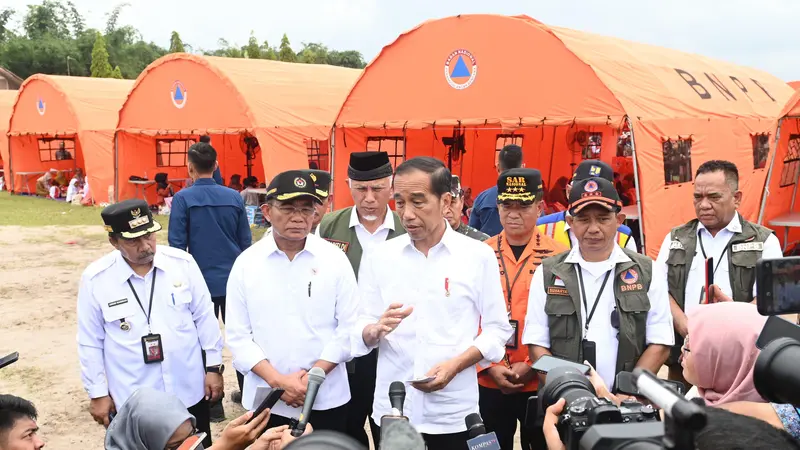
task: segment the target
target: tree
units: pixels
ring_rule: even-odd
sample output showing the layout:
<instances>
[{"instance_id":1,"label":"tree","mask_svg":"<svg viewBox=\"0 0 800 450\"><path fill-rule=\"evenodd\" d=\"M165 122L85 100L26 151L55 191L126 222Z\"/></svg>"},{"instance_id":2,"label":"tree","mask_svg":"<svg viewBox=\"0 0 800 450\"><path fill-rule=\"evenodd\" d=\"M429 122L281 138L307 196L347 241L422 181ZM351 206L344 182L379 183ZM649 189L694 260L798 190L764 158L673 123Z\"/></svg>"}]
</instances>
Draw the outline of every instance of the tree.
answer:
<instances>
[{"instance_id":1,"label":"tree","mask_svg":"<svg viewBox=\"0 0 800 450\"><path fill-rule=\"evenodd\" d=\"M262 55L262 59L273 60L277 60L278 58L277 52L275 51L276 50L267 43L269 42L265 40L262 45L261 50Z\"/></svg>"},{"instance_id":2,"label":"tree","mask_svg":"<svg viewBox=\"0 0 800 450\"><path fill-rule=\"evenodd\" d=\"M297 58L296 54L291 48L289 40L285 32L282 37L279 49L278 56L278 60L286 62L296 62Z\"/></svg>"},{"instance_id":3,"label":"tree","mask_svg":"<svg viewBox=\"0 0 800 450\"><path fill-rule=\"evenodd\" d=\"M303 63L314 64L328 64L329 49L321 43L303 43L303 49L298 54L298 61Z\"/></svg>"},{"instance_id":4,"label":"tree","mask_svg":"<svg viewBox=\"0 0 800 450\"><path fill-rule=\"evenodd\" d=\"M8 24L11 18L14 16L15 12L12 8L5 8L0 11L0 43L5 41L11 37L12 31L8 29Z\"/></svg>"},{"instance_id":5,"label":"tree","mask_svg":"<svg viewBox=\"0 0 800 450\"><path fill-rule=\"evenodd\" d=\"M177 31L173 31L171 35L170 42L170 46L168 52L171 53L183 53L186 51L183 43Z\"/></svg>"},{"instance_id":6,"label":"tree","mask_svg":"<svg viewBox=\"0 0 800 450\"><path fill-rule=\"evenodd\" d=\"M255 36L254 31L251 31L250 38L249 36L248 44L242 49L247 58L254 59L261 59L262 57L261 48Z\"/></svg>"},{"instance_id":7,"label":"tree","mask_svg":"<svg viewBox=\"0 0 800 450\"><path fill-rule=\"evenodd\" d=\"M360 52L353 50L341 51L332 50L328 55L327 64L358 69L363 69L366 65L366 64Z\"/></svg>"},{"instance_id":8,"label":"tree","mask_svg":"<svg viewBox=\"0 0 800 450\"><path fill-rule=\"evenodd\" d=\"M118 79L123 79L123 77L119 66L115 66L111 74L111 78Z\"/></svg>"},{"instance_id":9,"label":"tree","mask_svg":"<svg viewBox=\"0 0 800 450\"><path fill-rule=\"evenodd\" d=\"M44 0L41 5L28 5L28 12L24 18L23 23L23 28L28 39L37 39L49 36L59 39L66 39L70 38L70 33L68 25L65 19L69 14L63 4L53 0Z\"/></svg>"},{"instance_id":10,"label":"tree","mask_svg":"<svg viewBox=\"0 0 800 450\"><path fill-rule=\"evenodd\" d=\"M92 51L91 66L91 77L100 78L109 78L112 74L112 68L109 62L109 54L106 48L106 43L104 37L99 33L97 33Z\"/></svg>"}]
</instances>

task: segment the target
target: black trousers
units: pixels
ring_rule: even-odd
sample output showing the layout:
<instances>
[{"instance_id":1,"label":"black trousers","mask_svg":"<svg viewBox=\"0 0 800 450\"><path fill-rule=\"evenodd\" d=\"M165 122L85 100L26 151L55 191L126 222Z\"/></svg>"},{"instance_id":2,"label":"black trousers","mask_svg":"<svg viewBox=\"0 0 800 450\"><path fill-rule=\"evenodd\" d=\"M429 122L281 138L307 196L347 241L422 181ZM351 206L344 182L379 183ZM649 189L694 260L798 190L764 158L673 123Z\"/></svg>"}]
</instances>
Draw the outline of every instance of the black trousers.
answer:
<instances>
[{"instance_id":1,"label":"black trousers","mask_svg":"<svg viewBox=\"0 0 800 450\"><path fill-rule=\"evenodd\" d=\"M189 413L195 417L196 421L196 427L198 431L206 433L206 437L203 442L203 448L209 448L212 444L210 422L210 406L208 401L203 398L200 402L188 408Z\"/></svg>"},{"instance_id":2,"label":"black trousers","mask_svg":"<svg viewBox=\"0 0 800 450\"><path fill-rule=\"evenodd\" d=\"M221 296L217 297L212 297L212 301L214 305L215 317L221 317L224 324L225 322L225 316L226 296ZM238 386L241 393L243 390L244 375L237 371L236 373Z\"/></svg>"},{"instance_id":3,"label":"black trousers","mask_svg":"<svg viewBox=\"0 0 800 450\"><path fill-rule=\"evenodd\" d=\"M467 448L468 432L464 431L465 432L446 434L421 434L425 443L427 448L431 450L463 450ZM377 439L375 440L376 446L375 448L378 449L380 445L380 427L376 427L372 429L374 430L373 435L377 434ZM513 450L513 445L508 448ZM507 448L505 447L500 447L504 450Z\"/></svg>"},{"instance_id":4,"label":"black trousers","mask_svg":"<svg viewBox=\"0 0 800 450\"><path fill-rule=\"evenodd\" d=\"M327 410L312 410L309 421L314 431L325 430L334 431L344 433L347 421L347 404ZM272 414L267 425L267 429L284 425L290 425L291 419L274 414Z\"/></svg>"},{"instance_id":5,"label":"black trousers","mask_svg":"<svg viewBox=\"0 0 800 450\"><path fill-rule=\"evenodd\" d=\"M371 417L376 381L377 359L377 349L362 357L354 359L355 369L354 373L348 373L348 378L351 396L351 400L348 404L348 410L346 434L355 439L369 449L369 439L365 430L365 421L369 419L371 433L373 438L373 442L378 442L377 426Z\"/></svg>"},{"instance_id":6,"label":"black trousers","mask_svg":"<svg viewBox=\"0 0 800 450\"><path fill-rule=\"evenodd\" d=\"M503 394L500 390L479 386L479 407L487 432L495 432L501 449L514 449L514 438L517 428L517 423L520 423L520 437L522 450L546 450L547 448L541 426L531 430L524 426L528 399L536 392L525 392L510 394Z\"/></svg>"}]
</instances>

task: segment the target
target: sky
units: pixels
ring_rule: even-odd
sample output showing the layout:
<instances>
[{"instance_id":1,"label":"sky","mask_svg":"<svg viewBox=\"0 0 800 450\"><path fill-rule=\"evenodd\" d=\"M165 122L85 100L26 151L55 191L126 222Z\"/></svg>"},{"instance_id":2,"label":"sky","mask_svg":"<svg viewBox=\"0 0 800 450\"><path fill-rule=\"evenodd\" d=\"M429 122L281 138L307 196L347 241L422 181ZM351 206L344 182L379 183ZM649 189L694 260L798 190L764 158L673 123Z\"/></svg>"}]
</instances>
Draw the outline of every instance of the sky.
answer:
<instances>
[{"instance_id":1,"label":"sky","mask_svg":"<svg viewBox=\"0 0 800 450\"><path fill-rule=\"evenodd\" d=\"M127 0L129 6L123 11L120 22L137 28L145 38L167 48L171 32L175 30L196 51L216 48L221 37L236 45L245 45L252 30L259 39L277 46L283 33L287 34L295 50L299 50L304 42L319 42L338 50L359 50L368 62L402 33L429 19L469 13L526 14L547 24L627 39L699 54L767 71L786 81L800 80L800 46L796 39L796 27L800 20L800 8L794 0L427 0ZM107 13L119 2L106 0L73 0L90 27L104 28ZM22 12L32 0L3 0L2 4Z\"/></svg>"}]
</instances>

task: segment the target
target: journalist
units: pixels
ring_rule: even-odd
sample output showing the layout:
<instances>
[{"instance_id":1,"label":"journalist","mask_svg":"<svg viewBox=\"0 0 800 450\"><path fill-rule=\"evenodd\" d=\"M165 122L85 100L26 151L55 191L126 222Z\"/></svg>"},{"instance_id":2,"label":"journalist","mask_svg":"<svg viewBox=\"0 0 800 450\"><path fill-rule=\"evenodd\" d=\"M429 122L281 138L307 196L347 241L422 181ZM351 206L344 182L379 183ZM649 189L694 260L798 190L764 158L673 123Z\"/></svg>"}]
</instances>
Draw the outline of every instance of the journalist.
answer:
<instances>
[{"instance_id":1,"label":"journalist","mask_svg":"<svg viewBox=\"0 0 800 450\"><path fill-rule=\"evenodd\" d=\"M38 450L45 447L45 441L38 435L39 429L37 422L37 411L32 402L13 395L0 394L0 450Z\"/></svg>"}]
</instances>

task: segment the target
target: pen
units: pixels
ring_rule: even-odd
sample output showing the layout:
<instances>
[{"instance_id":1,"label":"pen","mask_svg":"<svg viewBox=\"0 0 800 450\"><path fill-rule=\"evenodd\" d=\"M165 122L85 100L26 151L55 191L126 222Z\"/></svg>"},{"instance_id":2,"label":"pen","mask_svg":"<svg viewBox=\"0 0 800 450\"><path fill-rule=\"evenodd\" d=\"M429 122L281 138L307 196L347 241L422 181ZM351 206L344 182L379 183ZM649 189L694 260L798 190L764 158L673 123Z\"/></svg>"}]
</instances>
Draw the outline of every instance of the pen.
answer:
<instances>
[{"instance_id":1,"label":"pen","mask_svg":"<svg viewBox=\"0 0 800 450\"><path fill-rule=\"evenodd\" d=\"M172 302L173 306L175 305L175 301L174 294L175 293L171 294Z\"/></svg>"},{"instance_id":2,"label":"pen","mask_svg":"<svg viewBox=\"0 0 800 450\"><path fill-rule=\"evenodd\" d=\"M309 282L308 287L308 295L310 299L311 296L311 282Z\"/></svg>"}]
</instances>

